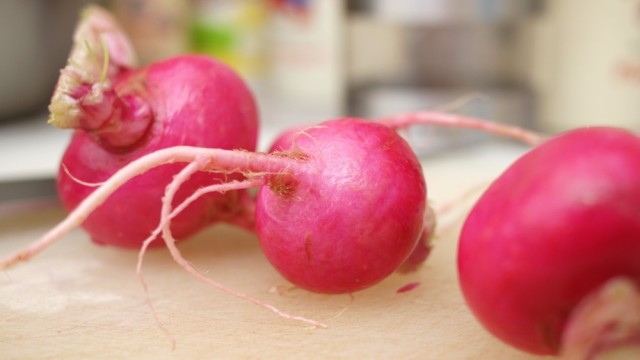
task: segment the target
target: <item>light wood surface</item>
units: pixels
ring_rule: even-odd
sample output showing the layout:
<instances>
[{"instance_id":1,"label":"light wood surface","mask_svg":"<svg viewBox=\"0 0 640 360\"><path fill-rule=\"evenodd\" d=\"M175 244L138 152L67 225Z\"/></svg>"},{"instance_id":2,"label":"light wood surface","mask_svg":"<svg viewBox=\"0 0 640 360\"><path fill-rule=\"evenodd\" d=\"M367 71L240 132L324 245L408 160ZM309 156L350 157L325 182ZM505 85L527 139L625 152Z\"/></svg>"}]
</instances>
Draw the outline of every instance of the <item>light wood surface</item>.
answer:
<instances>
[{"instance_id":1,"label":"light wood surface","mask_svg":"<svg viewBox=\"0 0 640 360\"><path fill-rule=\"evenodd\" d=\"M193 278L172 262L165 250L154 250L146 258L143 269L158 317L177 344L173 351L169 339L159 328L145 302L142 288L134 272L136 252L93 245L82 230L77 230L30 261L0 273L0 359L209 359L230 358L253 359L273 358L348 359L354 358L409 359L539 359L510 348L492 337L478 325L466 307L458 289L455 264L457 236L472 199L459 205L454 212L442 217L434 250L426 265L416 273L405 275L395 274L373 288L351 295L320 295L293 288L273 270L262 254L254 235L231 227L215 226L182 243L180 247L185 257L212 278L236 290L250 294L287 312L325 322L328 329L312 328L304 324L280 318L270 312L211 288ZM430 201L437 208L478 184L486 184L524 150L520 147L495 145L461 151L423 160ZM38 237L65 215L61 209L44 209L35 213L0 218L0 255L8 254ZM397 289L414 282L420 284L411 291L398 293Z\"/></svg>"}]
</instances>

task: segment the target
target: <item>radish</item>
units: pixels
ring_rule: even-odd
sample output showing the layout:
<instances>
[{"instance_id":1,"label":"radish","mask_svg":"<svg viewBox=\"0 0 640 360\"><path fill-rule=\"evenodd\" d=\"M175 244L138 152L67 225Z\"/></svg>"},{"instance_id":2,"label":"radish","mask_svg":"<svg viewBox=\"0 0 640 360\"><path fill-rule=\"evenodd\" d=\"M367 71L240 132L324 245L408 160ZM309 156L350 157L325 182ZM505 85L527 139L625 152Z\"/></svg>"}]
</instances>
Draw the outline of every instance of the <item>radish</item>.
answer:
<instances>
[{"instance_id":1,"label":"radish","mask_svg":"<svg viewBox=\"0 0 640 360\"><path fill-rule=\"evenodd\" d=\"M299 286L318 292L339 293L358 291L379 282L396 269L409 255L415 246L421 233L425 206L426 188L420 164L408 145L396 132L383 125L360 119L341 119L323 123L304 131L306 135L295 141L296 151L269 154L191 147L177 147L159 150L136 160L125 166L88 197L59 225L27 249L1 262L3 268L29 258L72 228L81 224L86 216L100 206L118 188L152 172L162 164L184 162L198 164L182 170L174 188L185 183L190 176L209 171L233 171L246 175L245 188L263 183L256 200L256 227L260 242L268 258L284 276ZM175 200L172 193L164 198L162 227L165 241L174 250L172 230L166 228L172 215L170 209Z\"/></svg>"},{"instance_id":2,"label":"radish","mask_svg":"<svg viewBox=\"0 0 640 360\"><path fill-rule=\"evenodd\" d=\"M160 149L180 145L186 145L210 148L255 150L257 141L258 117L253 96L240 78L226 66L208 57L187 55L172 58L143 67L137 67L134 53L128 40L109 13L96 6L90 6L84 12L76 31L68 65L62 71L50 107L50 123L58 127L77 129L63 157L58 178L59 195L66 208L73 210L96 189L86 183L103 183L122 167L136 159ZM160 220L161 197L167 185L183 165L172 164L156 168L126 183L88 217L82 225L96 243L138 248ZM251 214L245 214L247 195L242 191L206 194L171 222L176 237L181 239L216 221L225 221L252 227ZM206 184L243 178L238 174L200 173L191 177L176 197L176 201L182 201L192 192Z\"/></svg>"},{"instance_id":3,"label":"radish","mask_svg":"<svg viewBox=\"0 0 640 360\"><path fill-rule=\"evenodd\" d=\"M374 122L347 118L328 122L293 133L274 154L253 154L257 129L257 116L253 98L240 79L226 67L206 57L180 56L137 69L130 45L109 14L96 7L90 7L79 26L68 66L63 70L51 103L51 123L59 127L76 129L76 133L62 160L59 182L60 197L71 212L63 222L21 252L0 262L2 268L30 258L73 228L82 224L95 242L126 247L141 247L138 268L140 274L143 252L161 236L176 261L196 277L220 289L263 306L285 317L321 325L309 319L290 316L249 296L228 289L199 273L180 254L174 242L216 221L229 221L253 230L254 226L265 254L283 276L302 288L324 293L351 293L376 284L404 263L414 251L419 238L424 247L433 229L433 215L425 217L426 187L419 162L407 144L394 130L418 123L469 127L498 133L532 143L540 138L527 132L454 115L431 112L406 114ZM251 187L261 187L254 202L244 190ZM414 269L427 253L409 259Z\"/></svg>"},{"instance_id":4,"label":"radish","mask_svg":"<svg viewBox=\"0 0 640 360\"><path fill-rule=\"evenodd\" d=\"M269 182L270 186L261 188L256 203L256 226L261 245L266 255L277 269L294 284L317 292L334 293L352 292L375 284L395 270L407 257L415 246L422 229L426 190L419 162L407 144L393 131L384 126L362 120L351 120L310 128L296 138L291 152L282 154L305 160L310 170L292 176L272 175Z\"/></svg>"},{"instance_id":5,"label":"radish","mask_svg":"<svg viewBox=\"0 0 640 360\"><path fill-rule=\"evenodd\" d=\"M385 117L374 121L397 131L413 126L422 125L440 126L483 131L497 136L510 138L528 145L538 145L545 139L543 135L521 128L502 124L483 119L447 113L432 111L419 111ZM423 223L423 231L413 252L397 270L403 273L415 272L427 260L432 248L432 239L435 233L436 221L442 214L448 212L452 206L470 196L472 194L465 194L462 198L444 208L435 211L427 206ZM270 154L285 151L296 153L300 151L295 145L297 138L308 136L303 127L296 127L283 131L275 140L269 150ZM478 191L474 187L473 192ZM466 101L464 97L461 101ZM452 106L460 101L456 101Z\"/></svg>"},{"instance_id":6,"label":"radish","mask_svg":"<svg viewBox=\"0 0 640 360\"><path fill-rule=\"evenodd\" d=\"M640 137L626 130L604 127L593 127L573 130L552 138L520 158L487 189L469 214L461 233L458 257L459 282L467 303L480 322L494 335L517 348L536 354L567 354L573 358L590 358L618 346L640 343L640 297L636 289L640 284Z\"/></svg>"}]
</instances>

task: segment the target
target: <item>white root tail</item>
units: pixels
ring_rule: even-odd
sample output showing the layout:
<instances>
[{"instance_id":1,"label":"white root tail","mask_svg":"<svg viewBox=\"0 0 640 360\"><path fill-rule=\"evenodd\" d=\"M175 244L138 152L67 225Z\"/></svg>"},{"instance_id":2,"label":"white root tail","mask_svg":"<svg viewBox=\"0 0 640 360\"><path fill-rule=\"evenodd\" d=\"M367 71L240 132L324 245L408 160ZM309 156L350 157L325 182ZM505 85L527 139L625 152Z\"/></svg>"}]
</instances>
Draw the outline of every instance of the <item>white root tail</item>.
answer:
<instances>
[{"instance_id":1,"label":"white root tail","mask_svg":"<svg viewBox=\"0 0 640 360\"><path fill-rule=\"evenodd\" d=\"M163 164L179 162L193 162L197 157L208 159L207 169L218 169L236 171L247 173L273 173L280 172L297 165L294 160L281 158L258 153L217 149L210 149L186 146L179 146L159 150L135 160L119 170L86 198L61 222L37 240L18 252L0 261L0 269L5 269L29 259L60 239L74 229L80 226L88 216L114 192L129 180L153 168Z\"/></svg>"},{"instance_id":2,"label":"white root tail","mask_svg":"<svg viewBox=\"0 0 640 360\"><path fill-rule=\"evenodd\" d=\"M148 287L142 275L142 260L148 246L162 233L165 242L174 260L196 278L220 290L269 310L286 319L304 322L317 327L327 327L323 323L303 317L291 315L253 297L226 287L205 276L184 259L176 246L170 228L171 220L202 195L209 192L221 192L242 189L264 185L264 175L246 180L211 185L198 190L173 209L171 204L178 189L191 175L199 171L220 170L250 174L262 174L277 173L297 167L298 162L292 159L251 152L201 148L185 146L178 146L157 151L135 160L118 171L92 193L60 223L36 241L17 253L0 261L0 268L8 268L22 261L26 261L83 223L86 218L114 192L129 180L153 168L168 163L183 162L190 163L178 173L167 187L162 202L161 220L158 226L142 244L139 255L136 270L144 289L146 299L161 330L170 337L174 347L175 342L159 319L149 298Z\"/></svg>"},{"instance_id":3,"label":"white root tail","mask_svg":"<svg viewBox=\"0 0 640 360\"><path fill-rule=\"evenodd\" d=\"M636 359L640 357L640 290L632 279L624 277L611 279L601 287L583 299L572 312L562 335L561 354L562 359L567 360L596 359Z\"/></svg>"},{"instance_id":4,"label":"white root tail","mask_svg":"<svg viewBox=\"0 0 640 360\"><path fill-rule=\"evenodd\" d=\"M145 242L140 251L138 259L137 272L145 291L145 295L154 315L162 330L168 334L157 316L149 298L147 285L142 275L142 262L145 250L158 234L158 230L161 229L163 239L173 258L183 269L199 280L219 290L241 299L246 300L270 311L285 319L304 322L316 327L326 328L326 324L304 317L291 315L280 310L276 307L251 296L231 289L205 276L183 257L176 245L176 241L170 229L171 219L184 209L190 203L206 192L235 190L264 184L263 178L244 181L211 185L195 193L173 210L171 205L176 194L181 185L194 173L203 169L207 162L200 158L195 160L182 170L167 187L162 202L161 220L159 226Z\"/></svg>"}]
</instances>

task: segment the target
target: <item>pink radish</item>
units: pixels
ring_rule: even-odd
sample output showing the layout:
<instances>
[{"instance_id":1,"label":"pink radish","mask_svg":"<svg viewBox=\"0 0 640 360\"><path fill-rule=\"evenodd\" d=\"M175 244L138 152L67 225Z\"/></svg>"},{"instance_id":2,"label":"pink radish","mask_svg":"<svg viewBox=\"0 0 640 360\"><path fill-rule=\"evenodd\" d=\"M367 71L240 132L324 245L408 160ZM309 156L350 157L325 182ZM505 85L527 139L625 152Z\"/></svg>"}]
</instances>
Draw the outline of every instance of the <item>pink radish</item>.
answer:
<instances>
[{"instance_id":1,"label":"pink radish","mask_svg":"<svg viewBox=\"0 0 640 360\"><path fill-rule=\"evenodd\" d=\"M51 114L50 123L58 127L78 129L63 157L58 180L59 195L67 209L74 210L95 188L84 183L103 183L119 169L136 159L162 148L183 145L211 148L255 150L258 124L256 106L250 92L241 79L226 66L208 57L186 55L136 68L135 56L127 39L109 13L93 5L85 11L76 31L75 42L68 65L62 72L50 106ZM124 185L89 216L82 225L96 243L138 248L160 220L161 197L167 185L182 166L176 164L158 167ZM172 227L177 238L184 238L217 220L246 224L245 204L247 195L242 191L206 194L173 220ZM243 178L237 174L200 173L191 177L175 198L178 202L200 187L211 183Z\"/></svg>"},{"instance_id":2,"label":"pink radish","mask_svg":"<svg viewBox=\"0 0 640 360\"><path fill-rule=\"evenodd\" d=\"M137 69L129 44L108 14L96 8L90 8L78 29L69 64L63 71L51 104L51 121L55 126L78 129L61 165L59 188L64 203L72 211L67 218L38 241L19 253L0 262L0 266L6 267L31 257L75 227L82 225L96 242L127 247L142 247L141 254L160 234L177 262L200 279L216 287L266 307L282 316L317 324L307 319L290 316L249 296L229 290L202 275L183 258L175 245L175 240L186 236L215 221L227 221L253 228L254 206L258 237L267 257L284 276L297 285L316 292L339 293L358 291L378 283L401 265L416 247L418 239L430 235L432 228L424 226L426 188L419 162L407 144L394 130L415 123L463 126L500 133L505 128L474 119L433 112L415 113L382 120L378 123L356 119L344 119L326 122L293 135L279 152L269 155L250 152L256 146L257 116L253 98L240 79L226 67L206 57L182 56ZM509 129L503 134L530 142L540 139L526 132ZM261 186L255 203L245 195L245 188ZM88 184L102 184L98 189Z\"/></svg>"},{"instance_id":3,"label":"pink radish","mask_svg":"<svg viewBox=\"0 0 640 360\"><path fill-rule=\"evenodd\" d=\"M267 256L281 273L297 285L314 291L330 293L351 292L366 288L380 281L396 269L409 255L415 246L422 229L426 190L420 164L406 142L394 131L385 126L360 119L343 119L323 123L306 130L306 136L297 138L295 151L269 155L242 151L181 147L159 150L136 160L124 167L82 202L65 221L27 249L1 263L5 267L29 258L72 228L78 225L119 187L163 164L174 162L197 163L181 171L177 187L195 173L213 171L235 171L264 182L256 200L256 226L261 244ZM174 249L172 232L168 228L173 200L172 195L164 198L162 229L165 241ZM255 182L247 179L245 187L256 186ZM174 251L175 259L179 259L179 253Z\"/></svg>"},{"instance_id":4,"label":"pink radish","mask_svg":"<svg viewBox=\"0 0 640 360\"><path fill-rule=\"evenodd\" d=\"M395 130L401 130L412 126L423 125L452 127L456 128L483 131L497 136L509 138L530 145L537 145L545 139L542 135L522 128L502 124L483 119L453 114L431 111L421 111L396 115L374 120L378 123ZM434 210L427 206L424 221L423 230L415 249L405 261L397 270L404 273L414 272L425 262L432 249L432 238L435 232L436 218L450 210L449 208ZM269 153L289 152L289 154L301 151L295 144L297 140L308 136L304 128L298 127L283 131L275 140L269 149ZM470 195L465 193L462 200ZM478 191L474 187L473 192Z\"/></svg>"},{"instance_id":5,"label":"pink radish","mask_svg":"<svg viewBox=\"0 0 640 360\"><path fill-rule=\"evenodd\" d=\"M339 293L356 291L376 283L391 273L404 261L415 246L422 227L426 193L419 162L404 140L386 127L361 120L349 120L307 129L304 136L298 136L294 142L292 156L304 159L310 171L299 172L291 176L271 175L268 187L261 188L256 203L256 226L261 245L267 257L282 274L296 285L318 292Z\"/></svg>"},{"instance_id":6,"label":"pink radish","mask_svg":"<svg viewBox=\"0 0 640 360\"><path fill-rule=\"evenodd\" d=\"M126 38L109 15L96 7L89 7L76 31L75 43L68 66L63 71L51 105L51 123L63 127L79 128L63 160L59 179L61 196L70 210L80 206L94 189L86 184L104 182L120 168L159 149L179 144L191 144L198 147L242 147L251 149L255 144L256 118L253 100L241 81L225 67L203 57L186 56L172 59L140 69L135 68L134 54ZM183 166L175 164L165 164L125 183L98 208L87 214L82 223L96 242L139 247L160 219L161 196L166 186ZM217 191L203 194L187 208L171 218L172 233L180 238L215 220L251 223L252 203L235 190L222 195ZM414 113L380 121L387 127L395 129L415 123L427 123L453 126L457 124L492 131L499 127L477 120L439 113ZM208 184L243 179L237 169L224 167L214 171L226 173L224 178L211 173L215 170L191 174L172 199L176 204L183 203L189 194ZM310 155L304 147L285 150L281 155L300 160ZM510 131L510 136L521 137L523 132ZM343 156L336 150L336 157Z\"/></svg>"},{"instance_id":7,"label":"pink radish","mask_svg":"<svg viewBox=\"0 0 640 360\"><path fill-rule=\"evenodd\" d=\"M634 288L640 285L640 137L625 130L601 127L574 130L551 139L524 155L493 183L476 204L466 220L460 238L458 262L460 284L468 305L483 325L498 338L520 349L537 354L579 354L591 356L621 342L640 342L640 298ZM610 292L627 301L620 306ZM612 313L627 314L616 319L610 318ZM625 278L624 286L618 285L618 278ZM581 336L589 341L574 341ZM586 333L576 337L576 331ZM615 310L622 306L624 311Z\"/></svg>"}]
</instances>

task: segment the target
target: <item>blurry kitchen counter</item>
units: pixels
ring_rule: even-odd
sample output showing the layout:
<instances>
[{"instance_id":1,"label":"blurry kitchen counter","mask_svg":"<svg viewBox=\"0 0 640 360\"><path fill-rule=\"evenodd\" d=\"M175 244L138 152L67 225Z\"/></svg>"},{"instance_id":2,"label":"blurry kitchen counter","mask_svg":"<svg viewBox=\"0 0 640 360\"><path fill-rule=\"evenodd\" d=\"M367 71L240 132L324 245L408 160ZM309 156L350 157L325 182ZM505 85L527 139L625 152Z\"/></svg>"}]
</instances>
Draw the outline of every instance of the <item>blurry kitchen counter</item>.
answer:
<instances>
[{"instance_id":1,"label":"blurry kitchen counter","mask_svg":"<svg viewBox=\"0 0 640 360\"><path fill-rule=\"evenodd\" d=\"M282 318L252 304L203 285L174 264L165 250L152 250L145 259L144 272L151 297L159 318L177 345L172 351L170 339L159 329L146 304L142 288L134 273L136 252L95 246L81 230L77 230L27 263L0 273L0 351L3 359L103 359L124 358L149 359L278 358L370 358L443 359L535 359L502 344L481 329L465 306L457 285L455 256L457 237L465 214L477 193L439 221L439 228L434 250L426 265L414 274L394 274L373 288L350 295L320 295L293 288L273 270L263 256L254 235L228 226L214 226L181 244L183 255L207 275L236 290L250 294L291 314L309 317L327 324L328 329L320 329ZM509 143L491 143L424 159L430 202L435 207L441 206L479 185L485 185L526 149ZM0 254L6 255L40 236L63 217L63 210L50 208L27 214L0 218ZM43 155L52 157L52 150L61 138L36 141ZM38 150L26 149L16 155L38 158ZM419 286L405 292L397 291L412 282ZM43 164L42 169L51 169L52 164ZM36 140L39 135L31 134L30 138ZM2 161L11 157L5 154Z\"/></svg>"},{"instance_id":2,"label":"blurry kitchen counter","mask_svg":"<svg viewBox=\"0 0 640 360\"><path fill-rule=\"evenodd\" d=\"M51 177L56 174L60 159L72 133L71 131L57 129L47 124L47 114L42 114L26 118L0 122L0 181L9 181Z\"/></svg>"},{"instance_id":3,"label":"blurry kitchen counter","mask_svg":"<svg viewBox=\"0 0 640 360\"><path fill-rule=\"evenodd\" d=\"M26 118L16 119L11 121L7 120L0 122L0 218L12 213L29 211L46 206L58 205L55 187L55 178L61 158L72 132L56 129L47 124L47 115L43 114Z\"/></svg>"}]
</instances>

